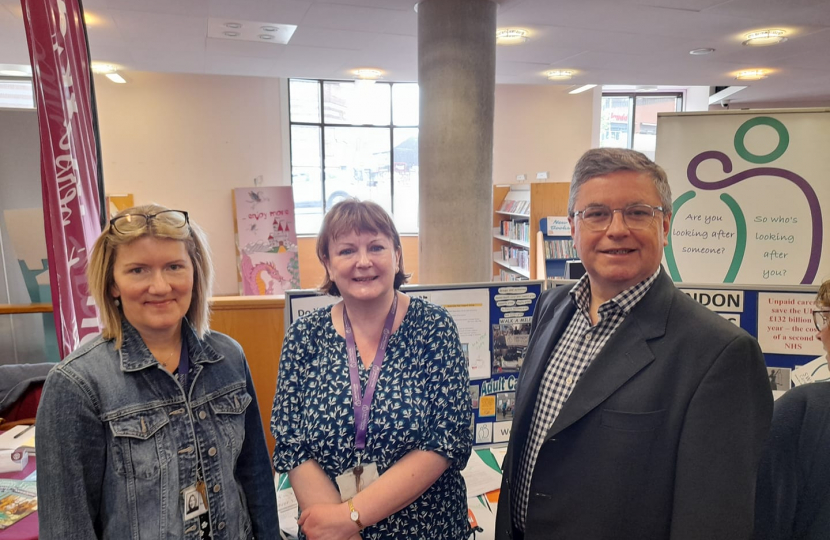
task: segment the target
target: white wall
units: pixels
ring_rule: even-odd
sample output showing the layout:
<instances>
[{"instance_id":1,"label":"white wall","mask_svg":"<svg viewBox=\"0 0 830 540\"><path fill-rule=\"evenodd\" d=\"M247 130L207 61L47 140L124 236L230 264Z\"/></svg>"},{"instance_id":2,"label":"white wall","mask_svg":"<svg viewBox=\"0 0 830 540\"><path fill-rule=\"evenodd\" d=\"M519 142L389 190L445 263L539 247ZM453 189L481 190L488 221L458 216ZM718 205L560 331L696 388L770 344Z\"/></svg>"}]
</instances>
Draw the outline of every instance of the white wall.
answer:
<instances>
[{"instance_id":1,"label":"white wall","mask_svg":"<svg viewBox=\"0 0 830 540\"><path fill-rule=\"evenodd\" d=\"M263 185L289 185L291 180L283 175L283 142L279 79L265 78L130 72L127 84L114 84L99 75L95 79L101 136L105 188L108 194L134 193L136 205L154 202L173 208L187 210L193 219L206 230L213 251L216 270L216 295L237 295L236 259L231 192L235 187L253 187L255 178L261 177Z\"/></svg>"},{"instance_id":2,"label":"white wall","mask_svg":"<svg viewBox=\"0 0 830 540\"><path fill-rule=\"evenodd\" d=\"M527 174L527 181L535 181L537 172L548 171L550 181L569 182L575 163L584 152L591 148L594 131L596 100L593 91L572 95L566 93L573 87L561 85L497 85L495 93L493 183L498 184L516 183L517 174Z\"/></svg>"}]
</instances>

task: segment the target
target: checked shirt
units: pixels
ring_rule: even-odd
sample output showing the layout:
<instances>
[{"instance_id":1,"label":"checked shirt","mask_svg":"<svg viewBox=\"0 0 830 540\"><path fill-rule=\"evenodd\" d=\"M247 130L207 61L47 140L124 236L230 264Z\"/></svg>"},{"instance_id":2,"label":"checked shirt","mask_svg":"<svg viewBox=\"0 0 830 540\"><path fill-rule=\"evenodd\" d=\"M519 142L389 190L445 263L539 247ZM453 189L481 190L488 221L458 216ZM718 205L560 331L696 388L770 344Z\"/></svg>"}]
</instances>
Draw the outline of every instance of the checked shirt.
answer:
<instances>
[{"instance_id":1,"label":"checked shirt","mask_svg":"<svg viewBox=\"0 0 830 540\"><path fill-rule=\"evenodd\" d=\"M569 293L577 309L554 350L544 372L533 414L529 437L522 452L519 466L516 496L512 498L513 504L512 512L514 524L518 529L524 531L532 477L537 457L546 436L578 381L590 364L594 360L634 306L644 297L660 273L660 267L654 274L642 282L624 291L601 305L598 310L599 321L592 327L589 313L591 294L588 275L583 276Z\"/></svg>"}]
</instances>

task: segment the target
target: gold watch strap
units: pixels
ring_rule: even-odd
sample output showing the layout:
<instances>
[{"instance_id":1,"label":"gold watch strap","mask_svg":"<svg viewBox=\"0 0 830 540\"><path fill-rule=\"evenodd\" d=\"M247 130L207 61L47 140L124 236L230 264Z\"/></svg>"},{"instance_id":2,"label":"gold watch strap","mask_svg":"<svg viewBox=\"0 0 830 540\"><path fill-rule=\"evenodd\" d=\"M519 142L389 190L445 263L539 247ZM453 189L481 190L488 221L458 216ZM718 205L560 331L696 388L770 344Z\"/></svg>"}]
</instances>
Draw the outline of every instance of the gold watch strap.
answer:
<instances>
[{"instance_id":1,"label":"gold watch strap","mask_svg":"<svg viewBox=\"0 0 830 540\"><path fill-rule=\"evenodd\" d=\"M359 514L356 509L351 498L347 501L350 513L350 519L358 526L361 531L365 528L359 519ZM352 518L352 514L357 514L358 516L357 518L353 517Z\"/></svg>"}]
</instances>

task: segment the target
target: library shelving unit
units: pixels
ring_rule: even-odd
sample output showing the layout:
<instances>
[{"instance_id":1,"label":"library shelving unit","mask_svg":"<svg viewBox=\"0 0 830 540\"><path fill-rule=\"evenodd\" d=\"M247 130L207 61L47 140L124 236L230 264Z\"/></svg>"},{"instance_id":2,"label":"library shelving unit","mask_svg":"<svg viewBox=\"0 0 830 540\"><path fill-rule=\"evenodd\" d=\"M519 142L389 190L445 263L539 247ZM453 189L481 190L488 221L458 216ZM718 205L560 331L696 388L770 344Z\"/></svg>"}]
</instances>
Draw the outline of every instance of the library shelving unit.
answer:
<instances>
[{"instance_id":1,"label":"library shelving unit","mask_svg":"<svg viewBox=\"0 0 830 540\"><path fill-rule=\"evenodd\" d=\"M537 275L541 276L542 271L547 279L564 279L567 261L577 260L579 258L575 250L574 245L566 215L564 216L549 216L541 219L539 223L539 230L537 234Z\"/></svg>"},{"instance_id":2,"label":"library shelving unit","mask_svg":"<svg viewBox=\"0 0 830 540\"><path fill-rule=\"evenodd\" d=\"M538 244L534 240L536 233L531 231L544 217L558 215L566 215L569 184L557 182L494 185L493 198L493 271L494 281L514 281L530 279L544 279L545 275L537 275L536 263Z\"/></svg>"}]
</instances>

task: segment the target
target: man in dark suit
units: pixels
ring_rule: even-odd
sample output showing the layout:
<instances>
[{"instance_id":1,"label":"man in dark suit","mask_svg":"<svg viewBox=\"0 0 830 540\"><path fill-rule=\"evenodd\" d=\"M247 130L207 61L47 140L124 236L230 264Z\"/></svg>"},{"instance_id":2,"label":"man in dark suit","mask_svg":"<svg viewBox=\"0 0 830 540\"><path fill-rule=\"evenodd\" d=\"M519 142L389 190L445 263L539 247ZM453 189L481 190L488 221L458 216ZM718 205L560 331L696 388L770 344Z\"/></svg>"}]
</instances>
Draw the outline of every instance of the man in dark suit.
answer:
<instances>
[{"instance_id":1,"label":"man in dark suit","mask_svg":"<svg viewBox=\"0 0 830 540\"><path fill-rule=\"evenodd\" d=\"M496 522L496 540L516 539L595 540L742 540L752 536L755 474L771 420L772 398L761 351L753 337L677 290L661 265L663 247L667 244L671 215L671 194L664 170L642 154L628 149L592 149L578 161L571 185L569 209L572 236L587 273L574 287L557 287L541 296L534 314L530 342L520 376Z\"/></svg>"}]
</instances>

